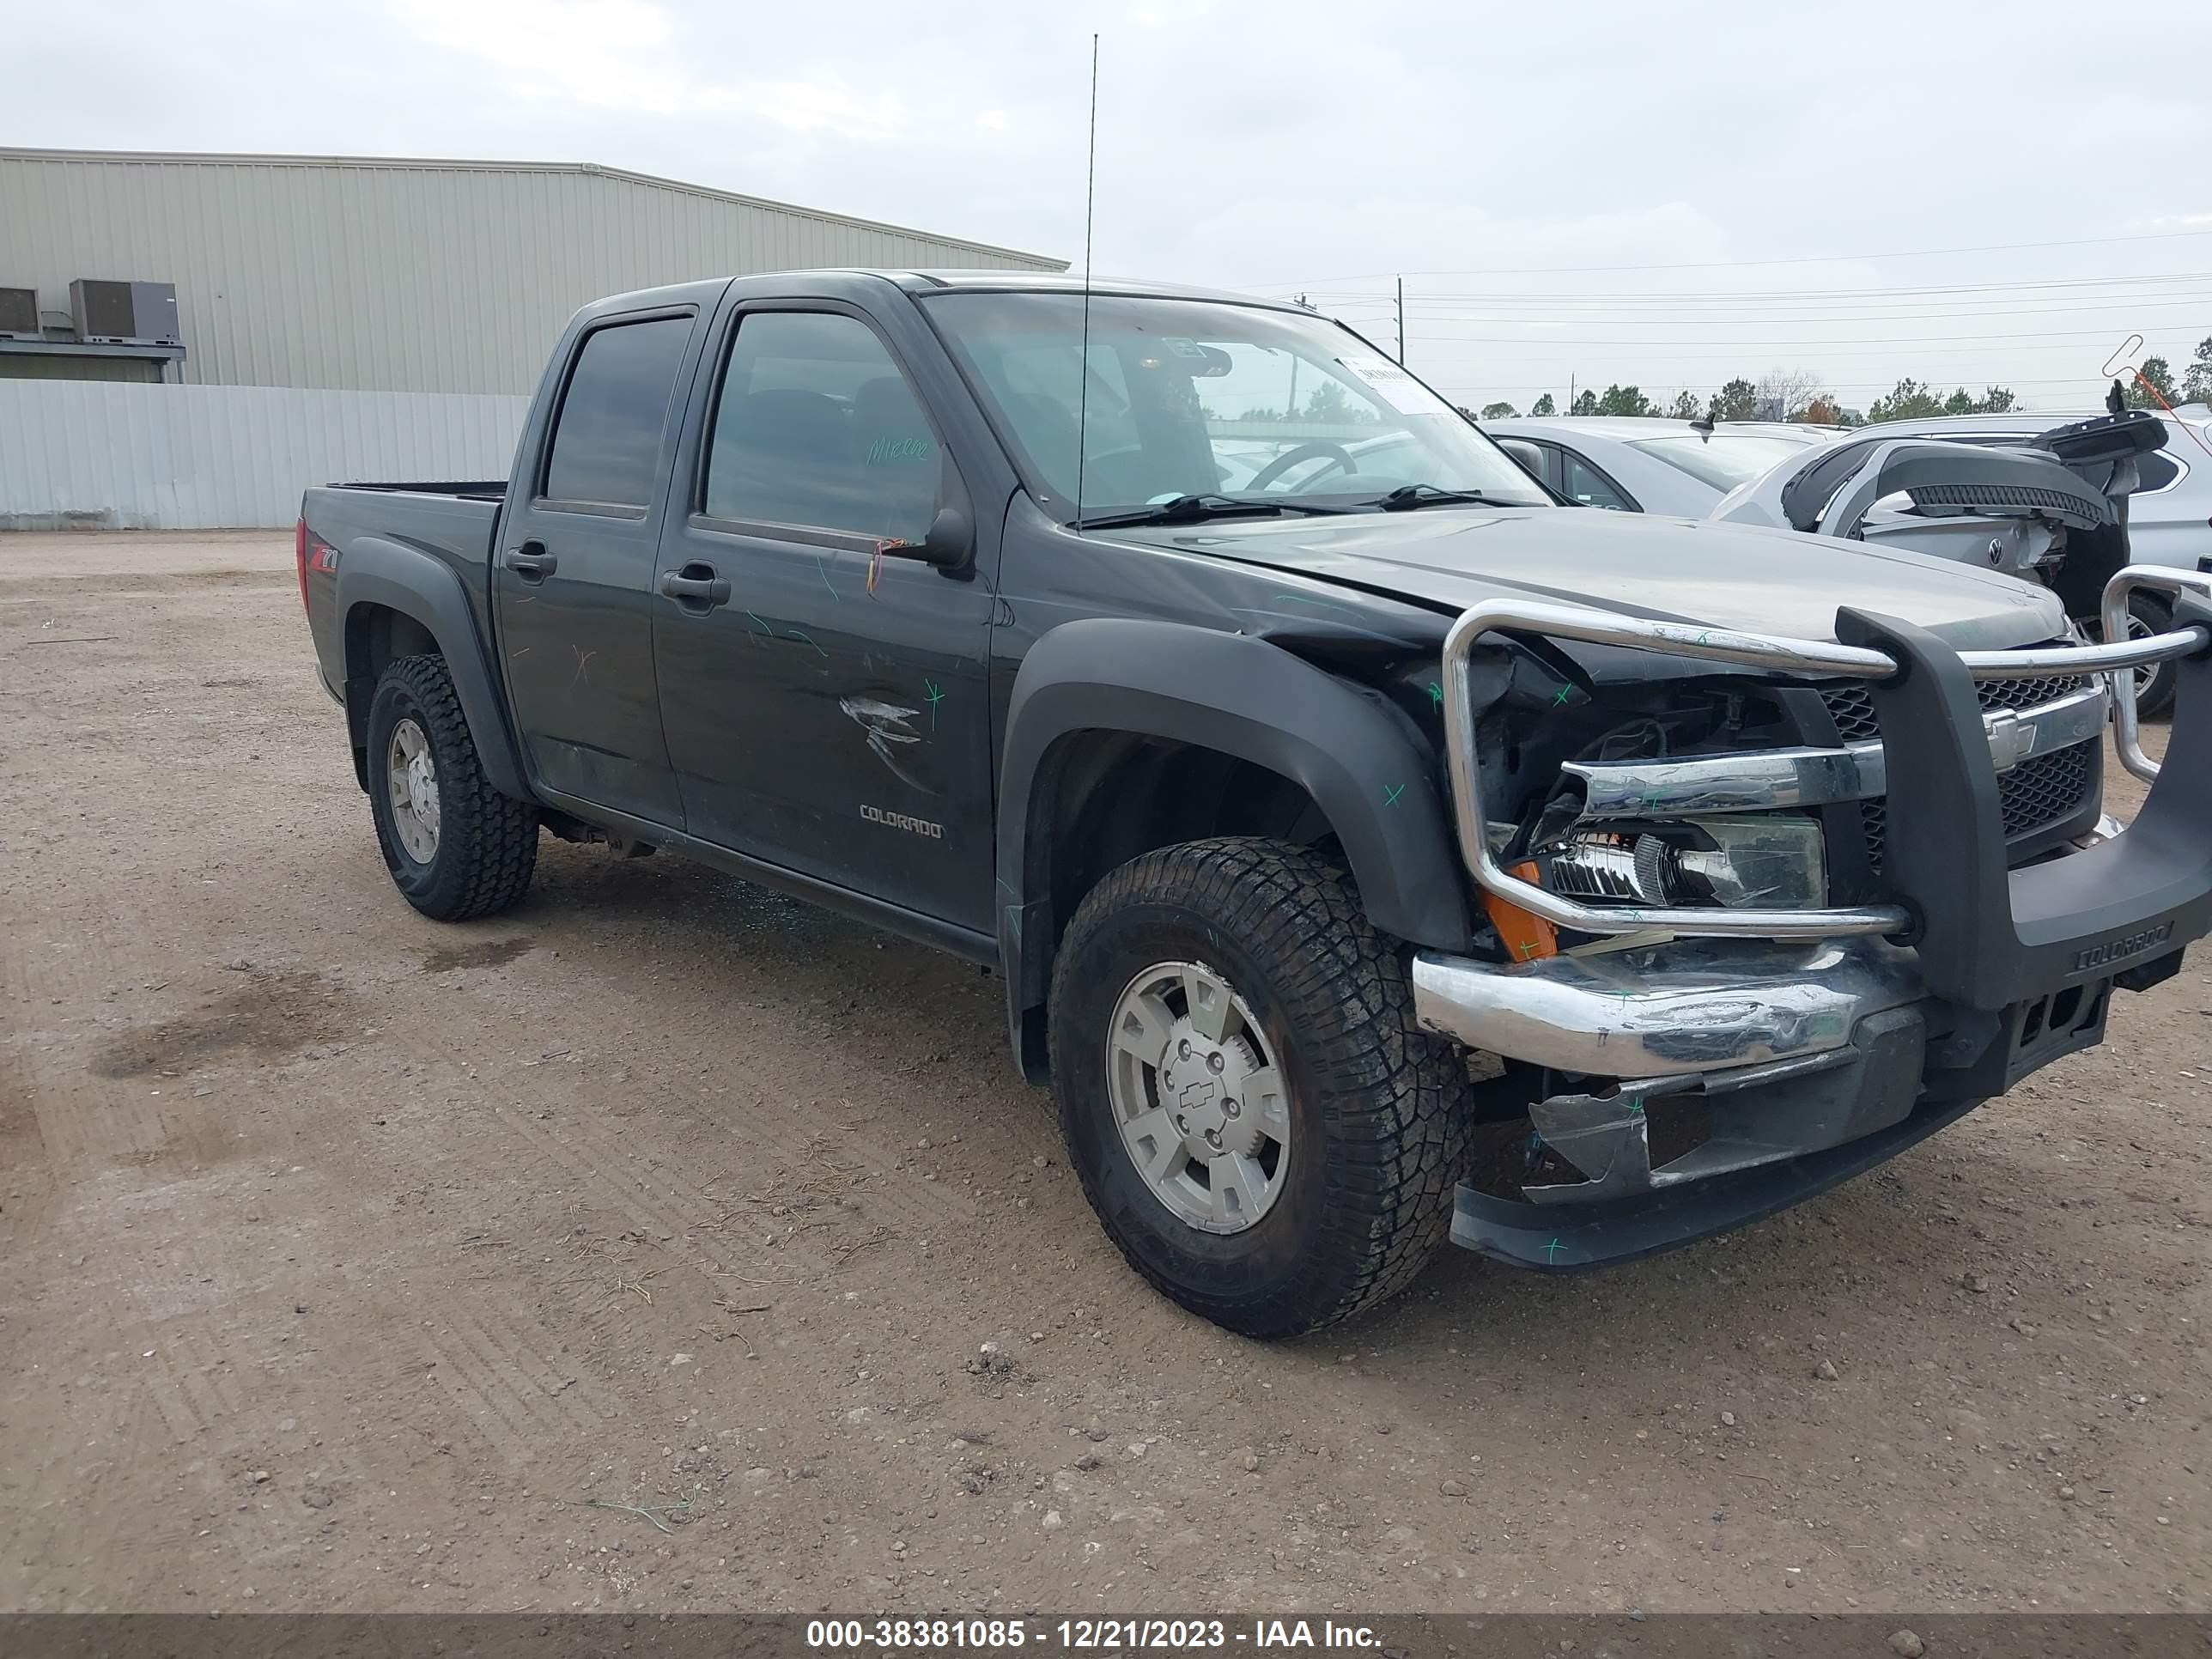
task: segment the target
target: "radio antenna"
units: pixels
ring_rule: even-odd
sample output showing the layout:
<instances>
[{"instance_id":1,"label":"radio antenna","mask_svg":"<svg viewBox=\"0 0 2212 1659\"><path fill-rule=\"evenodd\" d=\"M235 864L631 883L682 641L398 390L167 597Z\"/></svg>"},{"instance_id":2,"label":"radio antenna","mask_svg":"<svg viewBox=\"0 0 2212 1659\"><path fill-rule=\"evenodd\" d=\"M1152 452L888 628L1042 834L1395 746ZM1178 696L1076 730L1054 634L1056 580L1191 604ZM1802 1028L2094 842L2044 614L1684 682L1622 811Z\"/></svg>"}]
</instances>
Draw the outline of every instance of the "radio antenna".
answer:
<instances>
[{"instance_id":1,"label":"radio antenna","mask_svg":"<svg viewBox=\"0 0 2212 1659\"><path fill-rule=\"evenodd\" d=\"M1081 532L1087 447L1087 392L1089 378L1088 348L1091 292L1092 231L1095 180L1099 35L1094 32L1092 46L1086 180L1082 320L1079 365L1079 436L1075 504L1075 528Z\"/></svg>"}]
</instances>

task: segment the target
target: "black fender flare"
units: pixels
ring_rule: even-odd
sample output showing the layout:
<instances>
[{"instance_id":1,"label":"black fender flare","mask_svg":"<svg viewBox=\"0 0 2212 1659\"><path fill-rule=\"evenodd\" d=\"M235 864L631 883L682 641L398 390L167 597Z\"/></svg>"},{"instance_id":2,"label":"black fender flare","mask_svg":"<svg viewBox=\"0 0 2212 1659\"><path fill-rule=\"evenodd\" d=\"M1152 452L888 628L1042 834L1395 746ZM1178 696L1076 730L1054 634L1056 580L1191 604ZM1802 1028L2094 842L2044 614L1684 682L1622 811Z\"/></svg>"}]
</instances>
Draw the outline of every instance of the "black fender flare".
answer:
<instances>
[{"instance_id":1,"label":"black fender flare","mask_svg":"<svg viewBox=\"0 0 2212 1659\"><path fill-rule=\"evenodd\" d=\"M1193 743L1267 768L1304 787L1336 832L1369 917L1378 929L1421 946L1464 951L1469 942L1465 890L1434 753L1412 718L1378 694L1364 693L1279 647L1255 637L1188 624L1143 619L1093 618L1066 623L1047 632L1024 654L1007 706L996 827L997 930L1017 1054L1029 1076L1040 1075L1042 1058L1025 1017L1048 998L1054 941L1066 919L1052 915L1048 843L1055 745L1086 730L1129 733Z\"/></svg>"},{"instance_id":2,"label":"black fender flare","mask_svg":"<svg viewBox=\"0 0 2212 1659\"><path fill-rule=\"evenodd\" d=\"M429 554L392 540L368 536L348 544L343 553L337 574L337 605L346 663L349 714L353 719L352 611L360 605L372 603L410 617L430 632L445 659L488 781L501 793L527 802L532 799L499 690L489 667L489 655L459 577L447 563Z\"/></svg>"}]
</instances>

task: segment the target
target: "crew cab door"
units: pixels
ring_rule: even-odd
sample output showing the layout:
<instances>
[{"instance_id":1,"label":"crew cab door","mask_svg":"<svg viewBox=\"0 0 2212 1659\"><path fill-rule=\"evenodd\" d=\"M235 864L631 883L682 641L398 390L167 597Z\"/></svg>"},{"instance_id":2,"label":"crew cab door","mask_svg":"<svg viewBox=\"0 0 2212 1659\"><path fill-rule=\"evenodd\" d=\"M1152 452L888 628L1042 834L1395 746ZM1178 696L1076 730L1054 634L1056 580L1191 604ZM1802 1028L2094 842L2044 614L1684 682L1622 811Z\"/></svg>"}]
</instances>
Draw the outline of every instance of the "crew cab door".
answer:
<instances>
[{"instance_id":1,"label":"crew cab door","mask_svg":"<svg viewBox=\"0 0 2212 1659\"><path fill-rule=\"evenodd\" d=\"M940 505L966 505L964 485L930 406L925 371L951 374L917 317L897 345L884 321L856 304L781 296L740 281L702 374L678 468L685 499L672 501L653 608L664 725L690 834L938 920L984 932L993 915L993 788L986 669L993 593L975 563L951 572L881 549L922 541Z\"/></svg>"},{"instance_id":2,"label":"crew cab door","mask_svg":"<svg viewBox=\"0 0 2212 1659\"><path fill-rule=\"evenodd\" d=\"M705 284L696 299L586 318L566 339L522 447L493 556L493 585L501 665L533 780L546 793L676 827L683 823L681 800L663 737L653 651L653 581L676 417L697 356L694 338L720 285Z\"/></svg>"}]
</instances>

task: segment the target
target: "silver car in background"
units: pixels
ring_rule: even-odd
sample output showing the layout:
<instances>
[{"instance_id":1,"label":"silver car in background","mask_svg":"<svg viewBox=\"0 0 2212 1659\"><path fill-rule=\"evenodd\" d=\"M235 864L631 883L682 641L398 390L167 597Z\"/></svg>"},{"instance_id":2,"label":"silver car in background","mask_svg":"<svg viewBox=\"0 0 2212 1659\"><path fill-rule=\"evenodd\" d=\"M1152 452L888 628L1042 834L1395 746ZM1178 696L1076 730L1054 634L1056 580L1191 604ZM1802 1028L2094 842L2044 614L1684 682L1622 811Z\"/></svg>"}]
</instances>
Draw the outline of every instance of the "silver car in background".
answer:
<instances>
[{"instance_id":1,"label":"silver car in background","mask_svg":"<svg viewBox=\"0 0 2212 1659\"><path fill-rule=\"evenodd\" d=\"M1553 490L1579 505L1790 527L1996 568L2058 590L2075 619L2094 634L2101 583L2126 562L2212 571L2212 439L2202 405L2136 420L2159 422L2164 444L2128 459L2122 468L2081 456L2119 422L2102 410L2084 416L2041 411L1950 417L1848 428L1755 422L1705 425L1650 418L1586 417L1482 422L1482 428ZM2172 613L2164 596L2143 588L2130 599L2130 629L2140 637L2166 631ZM2174 670L2169 663L2140 672L2136 694L2143 714L2160 713L2172 697ZM2017 460L1995 465L1991 452L2010 453Z\"/></svg>"},{"instance_id":2,"label":"silver car in background","mask_svg":"<svg viewBox=\"0 0 2212 1659\"><path fill-rule=\"evenodd\" d=\"M1703 519L1730 489L1800 454L1806 447L1831 442L1840 428L1784 422L1718 422L1710 431L1678 419L1592 416L1565 418L1529 418L1480 422L1479 427L1553 491L1581 506Z\"/></svg>"}]
</instances>

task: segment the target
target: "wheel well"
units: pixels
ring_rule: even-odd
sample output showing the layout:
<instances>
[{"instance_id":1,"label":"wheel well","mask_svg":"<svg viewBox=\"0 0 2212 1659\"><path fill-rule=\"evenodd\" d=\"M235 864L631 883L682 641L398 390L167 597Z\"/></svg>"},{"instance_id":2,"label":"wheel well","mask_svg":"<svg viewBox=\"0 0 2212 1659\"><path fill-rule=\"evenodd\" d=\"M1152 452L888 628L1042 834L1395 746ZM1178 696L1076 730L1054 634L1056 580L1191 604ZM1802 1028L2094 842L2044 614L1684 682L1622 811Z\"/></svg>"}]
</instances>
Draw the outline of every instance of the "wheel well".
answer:
<instances>
[{"instance_id":1,"label":"wheel well","mask_svg":"<svg viewBox=\"0 0 2212 1659\"><path fill-rule=\"evenodd\" d=\"M439 642L428 627L413 617L380 604L362 603L349 608L344 622L345 702L357 779L367 788L366 736L369 704L379 680L392 660L416 654L443 655Z\"/></svg>"},{"instance_id":2,"label":"wheel well","mask_svg":"<svg viewBox=\"0 0 2212 1659\"><path fill-rule=\"evenodd\" d=\"M1109 871L1151 850L1211 836L1264 836L1305 845L1334 844L1334 831L1314 799L1296 781L1240 757L1194 744L1132 734L1091 732L1072 737L1069 750L1053 770L1055 784L1046 823L1055 939L1091 887Z\"/></svg>"}]
</instances>

